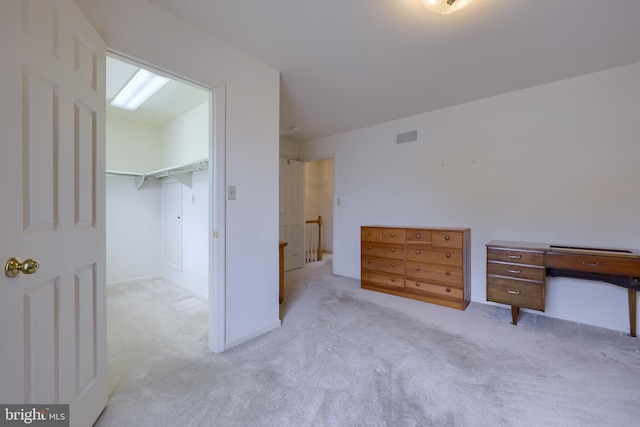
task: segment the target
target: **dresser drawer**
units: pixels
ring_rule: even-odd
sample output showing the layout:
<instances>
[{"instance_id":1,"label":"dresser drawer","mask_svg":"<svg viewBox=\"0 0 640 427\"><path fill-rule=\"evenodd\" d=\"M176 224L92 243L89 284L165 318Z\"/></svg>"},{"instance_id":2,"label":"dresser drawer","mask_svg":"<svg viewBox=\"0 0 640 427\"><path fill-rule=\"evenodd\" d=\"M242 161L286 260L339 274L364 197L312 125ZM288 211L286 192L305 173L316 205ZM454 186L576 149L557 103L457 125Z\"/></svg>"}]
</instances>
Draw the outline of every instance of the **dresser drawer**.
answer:
<instances>
[{"instance_id":1,"label":"dresser drawer","mask_svg":"<svg viewBox=\"0 0 640 427\"><path fill-rule=\"evenodd\" d=\"M454 249L435 249L420 247L411 247L407 246L407 261L415 261L425 263L431 263L444 265L461 266L463 265L463 254L462 250Z\"/></svg>"},{"instance_id":2,"label":"dresser drawer","mask_svg":"<svg viewBox=\"0 0 640 427\"><path fill-rule=\"evenodd\" d=\"M404 245L391 244L387 244L368 242L370 243L362 243L361 248L361 257L370 256L389 258L404 260L405 252Z\"/></svg>"},{"instance_id":3,"label":"dresser drawer","mask_svg":"<svg viewBox=\"0 0 640 427\"><path fill-rule=\"evenodd\" d=\"M527 308L544 311L544 283L489 276L487 279L487 300L517 307Z\"/></svg>"},{"instance_id":4,"label":"dresser drawer","mask_svg":"<svg viewBox=\"0 0 640 427\"><path fill-rule=\"evenodd\" d=\"M509 263L487 261L487 274L489 275L506 276L518 279L524 279L544 282L546 275L546 269L543 267L535 267L523 265L517 265Z\"/></svg>"},{"instance_id":5,"label":"dresser drawer","mask_svg":"<svg viewBox=\"0 0 640 427\"><path fill-rule=\"evenodd\" d=\"M363 256L361 260L361 264L363 268L397 274L404 275L405 268L405 264L403 260L398 259L380 258L369 256Z\"/></svg>"},{"instance_id":6,"label":"dresser drawer","mask_svg":"<svg viewBox=\"0 0 640 427\"><path fill-rule=\"evenodd\" d=\"M451 266L436 264L429 264L413 261L407 261L406 265L407 267L406 273L408 278L410 277L416 280L427 280L458 285L463 285L463 268L460 266Z\"/></svg>"},{"instance_id":7,"label":"dresser drawer","mask_svg":"<svg viewBox=\"0 0 640 427\"><path fill-rule=\"evenodd\" d=\"M618 257L596 256L585 254L547 253L547 267L551 268L604 274L640 277L640 259Z\"/></svg>"},{"instance_id":8,"label":"dresser drawer","mask_svg":"<svg viewBox=\"0 0 640 427\"><path fill-rule=\"evenodd\" d=\"M408 244L421 243L431 245L432 243L432 230L424 229L406 229L406 241Z\"/></svg>"},{"instance_id":9,"label":"dresser drawer","mask_svg":"<svg viewBox=\"0 0 640 427\"><path fill-rule=\"evenodd\" d=\"M377 271L369 270L365 268L361 268L361 281L363 285L378 286L382 286L392 288L405 288L404 274L395 274Z\"/></svg>"},{"instance_id":10,"label":"dresser drawer","mask_svg":"<svg viewBox=\"0 0 640 427\"><path fill-rule=\"evenodd\" d=\"M441 231L433 231L433 246L439 248L454 248L463 249L463 235L461 232Z\"/></svg>"},{"instance_id":11,"label":"dresser drawer","mask_svg":"<svg viewBox=\"0 0 640 427\"><path fill-rule=\"evenodd\" d=\"M526 251L514 249L509 249L507 248L501 249L489 247L487 250L487 260L499 261L522 264L545 266L545 253L541 251Z\"/></svg>"},{"instance_id":12,"label":"dresser drawer","mask_svg":"<svg viewBox=\"0 0 640 427\"><path fill-rule=\"evenodd\" d=\"M404 245L405 241L405 229L389 228L382 228L382 243L393 243L400 244Z\"/></svg>"},{"instance_id":13,"label":"dresser drawer","mask_svg":"<svg viewBox=\"0 0 640 427\"><path fill-rule=\"evenodd\" d=\"M416 291L450 297L456 299L462 299L464 294L463 289L451 286L441 285L431 283L422 281L414 280L407 278L406 285L407 288Z\"/></svg>"},{"instance_id":14,"label":"dresser drawer","mask_svg":"<svg viewBox=\"0 0 640 427\"><path fill-rule=\"evenodd\" d=\"M361 242L381 242L382 232L380 228L374 227L361 227Z\"/></svg>"}]
</instances>

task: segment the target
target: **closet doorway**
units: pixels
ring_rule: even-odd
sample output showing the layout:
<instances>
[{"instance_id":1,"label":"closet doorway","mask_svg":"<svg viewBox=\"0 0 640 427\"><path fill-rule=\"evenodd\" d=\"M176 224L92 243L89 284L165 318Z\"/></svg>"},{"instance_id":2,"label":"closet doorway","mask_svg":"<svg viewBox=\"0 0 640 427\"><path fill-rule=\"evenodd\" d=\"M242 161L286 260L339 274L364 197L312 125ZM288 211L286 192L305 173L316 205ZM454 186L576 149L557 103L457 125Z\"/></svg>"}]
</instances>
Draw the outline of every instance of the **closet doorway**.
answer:
<instances>
[{"instance_id":1,"label":"closet doorway","mask_svg":"<svg viewBox=\"0 0 640 427\"><path fill-rule=\"evenodd\" d=\"M214 97L211 90L121 56L107 55L106 117L106 143L107 287L137 283L159 291L162 286L175 286L193 295L209 307L209 322L201 327L209 331L210 348L222 350L213 343L220 331L211 331L217 324L211 317L213 304L210 303L212 246L214 207L213 159L213 125ZM137 80L143 81L141 92L156 90L146 100L140 103L139 94L128 95L128 100L140 105L115 105L122 91Z\"/></svg>"}]
</instances>

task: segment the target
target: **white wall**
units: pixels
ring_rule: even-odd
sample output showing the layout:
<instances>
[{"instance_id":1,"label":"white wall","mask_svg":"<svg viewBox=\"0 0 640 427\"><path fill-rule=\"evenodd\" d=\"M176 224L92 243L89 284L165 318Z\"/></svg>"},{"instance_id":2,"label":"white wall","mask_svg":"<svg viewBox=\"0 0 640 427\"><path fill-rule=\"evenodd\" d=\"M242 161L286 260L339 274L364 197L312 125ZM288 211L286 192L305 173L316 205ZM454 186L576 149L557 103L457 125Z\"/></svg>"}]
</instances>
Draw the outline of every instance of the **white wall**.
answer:
<instances>
[{"instance_id":1,"label":"white wall","mask_svg":"<svg viewBox=\"0 0 640 427\"><path fill-rule=\"evenodd\" d=\"M164 147L164 161L165 167L181 166L182 165L208 158L209 154L209 120L210 116L209 101L185 113L162 127L162 135Z\"/></svg>"},{"instance_id":2,"label":"white wall","mask_svg":"<svg viewBox=\"0 0 640 427\"><path fill-rule=\"evenodd\" d=\"M226 95L224 131L226 143L226 183L237 187L237 200L226 202L226 228L220 231L220 238L226 241L225 260L226 278L225 301L226 313L224 338L226 347L232 346L279 326L278 281L278 230L279 72L162 10L146 0L74 0L106 41L108 48L200 83L208 87L224 86Z\"/></svg>"},{"instance_id":3,"label":"white wall","mask_svg":"<svg viewBox=\"0 0 640 427\"><path fill-rule=\"evenodd\" d=\"M155 171L164 168L164 152L162 131L160 127L112 115L107 115L106 140L106 166L107 170L138 173Z\"/></svg>"},{"instance_id":4,"label":"white wall","mask_svg":"<svg viewBox=\"0 0 640 427\"><path fill-rule=\"evenodd\" d=\"M280 157L287 159L300 159L300 151L299 144L295 141L284 138L280 138L279 143L279 153Z\"/></svg>"},{"instance_id":5,"label":"white wall","mask_svg":"<svg viewBox=\"0 0 640 427\"><path fill-rule=\"evenodd\" d=\"M106 176L106 240L107 272L106 283L112 283L160 276L162 272L161 257L161 206L162 187L159 181L147 182L140 190L136 189L134 177L112 176Z\"/></svg>"},{"instance_id":6,"label":"white wall","mask_svg":"<svg viewBox=\"0 0 640 427\"><path fill-rule=\"evenodd\" d=\"M335 179L335 198L341 198L341 206L336 207L334 254L334 273L359 278L360 267L359 226L367 224L384 224L471 227L471 245L472 301L486 303L486 243L493 239L630 248L640 248L640 199L638 165L640 154L640 62L632 65L515 92L309 142L301 146L302 156L313 158L330 153L334 155ZM556 278L548 280L546 315L628 332L627 289L598 282ZM418 142L395 145L396 133L418 130Z\"/></svg>"}]
</instances>

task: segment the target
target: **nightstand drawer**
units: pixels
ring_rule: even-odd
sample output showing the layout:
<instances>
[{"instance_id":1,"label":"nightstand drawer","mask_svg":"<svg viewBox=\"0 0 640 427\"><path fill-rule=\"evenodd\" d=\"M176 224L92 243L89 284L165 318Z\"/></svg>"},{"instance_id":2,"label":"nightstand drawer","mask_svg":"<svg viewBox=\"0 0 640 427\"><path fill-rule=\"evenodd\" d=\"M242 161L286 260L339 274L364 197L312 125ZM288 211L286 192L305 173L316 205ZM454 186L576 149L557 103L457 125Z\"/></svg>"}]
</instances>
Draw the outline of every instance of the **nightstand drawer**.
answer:
<instances>
[{"instance_id":1,"label":"nightstand drawer","mask_svg":"<svg viewBox=\"0 0 640 427\"><path fill-rule=\"evenodd\" d=\"M545 266L545 253L541 251L526 251L514 249L501 249L488 247L487 250L487 260L500 261L512 263L534 265Z\"/></svg>"},{"instance_id":2,"label":"nightstand drawer","mask_svg":"<svg viewBox=\"0 0 640 427\"><path fill-rule=\"evenodd\" d=\"M490 275L505 276L520 279L532 280L541 282L545 280L546 270L544 267L537 267L498 262L488 261L487 264L487 274Z\"/></svg>"},{"instance_id":3,"label":"nightstand drawer","mask_svg":"<svg viewBox=\"0 0 640 427\"><path fill-rule=\"evenodd\" d=\"M537 310L544 311L544 283L521 280L515 280L507 278L489 276L487 279L487 300L510 305L516 307L528 308Z\"/></svg>"}]
</instances>

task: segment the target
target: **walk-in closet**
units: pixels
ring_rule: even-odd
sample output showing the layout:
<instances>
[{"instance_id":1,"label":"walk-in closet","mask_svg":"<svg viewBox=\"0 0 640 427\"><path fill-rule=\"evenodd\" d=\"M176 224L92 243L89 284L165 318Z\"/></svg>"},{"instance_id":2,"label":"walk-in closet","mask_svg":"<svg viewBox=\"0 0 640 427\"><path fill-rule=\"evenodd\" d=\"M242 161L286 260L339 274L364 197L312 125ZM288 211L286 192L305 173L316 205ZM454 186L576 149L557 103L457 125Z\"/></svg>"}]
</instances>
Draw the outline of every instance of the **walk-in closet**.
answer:
<instances>
[{"instance_id":1,"label":"walk-in closet","mask_svg":"<svg viewBox=\"0 0 640 427\"><path fill-rule=\"evenodd\" d=\"M159 73L160 81L153 83L161 88L134 110L110 105L128 83L137 79L141 69L139 64L120 58L107 57L106 156L107 284L136 281L160 279L184 288L204 298L208 297L209 229L209 152L211 107L209 91L176 79L167 79ZM154 75L152 71L150 76L143 76L149 84Z\"/></svg>"}]
</instances>

